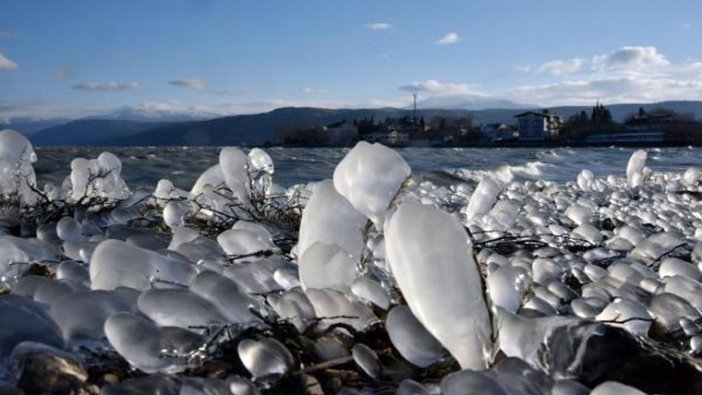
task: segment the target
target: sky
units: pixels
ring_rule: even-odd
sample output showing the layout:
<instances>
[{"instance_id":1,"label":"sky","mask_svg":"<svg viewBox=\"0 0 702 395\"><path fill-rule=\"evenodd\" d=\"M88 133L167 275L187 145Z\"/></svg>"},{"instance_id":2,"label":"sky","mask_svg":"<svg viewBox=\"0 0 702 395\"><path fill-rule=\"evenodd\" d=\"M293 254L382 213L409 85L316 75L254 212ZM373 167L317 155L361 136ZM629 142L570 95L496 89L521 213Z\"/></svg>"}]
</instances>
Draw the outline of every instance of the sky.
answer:
<instances>
[{"instance_id":1,"label":"sky","mask_svg":"<svg viewBox=\"0 0 702 395\"><path fill-rule=\"evenodd\" d=\"M536 106L657 101L676 99L702 100L702 3L698 0L655 1L605 0L344 0L2 0L0 7L0 117L73 117L103 113L125 106L162 111L226 114L253 113L284 106L357 107L409 106L414 92L422 99L463 96L497 98Z\"/></svg>"}]
</instances>

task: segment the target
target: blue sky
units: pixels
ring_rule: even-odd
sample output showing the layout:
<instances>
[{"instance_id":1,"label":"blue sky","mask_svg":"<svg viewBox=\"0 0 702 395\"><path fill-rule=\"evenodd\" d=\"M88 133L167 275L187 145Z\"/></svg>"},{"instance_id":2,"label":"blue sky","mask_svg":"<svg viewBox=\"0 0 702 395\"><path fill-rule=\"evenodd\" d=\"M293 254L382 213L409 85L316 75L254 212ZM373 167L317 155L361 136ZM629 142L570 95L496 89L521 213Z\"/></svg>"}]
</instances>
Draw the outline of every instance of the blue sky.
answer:
<instances>
[{"instance_id":1,"label":"blue sky","mask_svg":"<svg viewBox=\"0 0 702 395\"><path fill-rule=\"evenodd\" d=\"M606 103L676 99L702 99L702 1L689 0L661 3L656 1L504 0L352 0L271 0L249 1L219 0L2 0L0 16L0 118L23 115L45 116L93 114L125 106L177 111L198 111L221 114L259 112L286 105L308 105L332 107L407 106L414 91L422 98L469 95L499 98L538 105L591 104L598 98Z\"/></svg>"}]
</instances>

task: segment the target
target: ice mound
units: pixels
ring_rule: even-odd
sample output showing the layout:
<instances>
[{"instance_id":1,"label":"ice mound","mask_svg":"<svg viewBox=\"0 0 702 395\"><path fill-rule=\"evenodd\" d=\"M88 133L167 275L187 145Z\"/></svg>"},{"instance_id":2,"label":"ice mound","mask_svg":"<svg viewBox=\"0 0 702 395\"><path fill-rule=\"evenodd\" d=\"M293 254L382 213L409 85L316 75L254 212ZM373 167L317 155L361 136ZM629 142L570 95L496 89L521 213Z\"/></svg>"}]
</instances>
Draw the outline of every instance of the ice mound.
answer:
<instances>
[{"instance_id":1,"label":"ice mound","mask_svg":"<svg viewBox=\"0 0 702 395\"><path fill-rule=\"evenodd\" d=\"M199 332L207 326L227 323L226 319L213 304L206 299L185 289L150 289L143 292L137 300L138 309L144 314L160 326L170 326Z\"/></svg>"},{"instance_id":2,"label":"ice mound","mask_svg":"<svg viewBox=\"0 0 702 395\"><path fill-rule=\"evenodd\" d=\"M456 218L440 210L414 203L403 203L386 224L385 229L387 248L387 257L398 285L414 315L449 351L459 362L463 368L484 369L487 365L487 359L490 354L490 340L492 331L486 304L483 299L481 276L473 259L467 234Z\"/></svg>"},{"instance_id":3,"label":"ice mound","mask_svg":"<svg viewBox=\"0 0 702 395\"><path fill-rule=\"evenodd\" d=\"M263 172L270 175L274 174L274 165L273 161L269 155L263 150L259 148L254 148L249 151L248 158L252 169Z\"/></svg>"},{"instance_id":4,"label":"ice mound","mask_svg":"<svg viewBox=\"0 0 702 395\"><path fill-rule=\"evenodd\" d=\"M331 180L325 180L315 184L314 191L302 213L299 235L298 248L298 253L302 254L316 242L322 242L333 245L334 244L346 251L353 260L359 260L365 244L362 231L367 221L366 217L358 211L341 195L337 192Z\"/></svg>"},{"instance_id":5,"label":"ice mound","mask_svg":"<svg viewBox=\"0 0 702 395\"><path fill-rule=\"evenodd\" d=\"M121 176L122 167L121 162L114 154L107 152L103 152L95 159L76 158L71 163L71 172L64 183L71 200L75 202L82 202L87 199L96 198L102 198L110 200L121 200L125 199L129 196L130 192L125 182Z\"/></svg>"},{"instance_id":6,"label":"ice mound","mask_svg":"<svg viewBox=\"0 0 702 395\"><path fill-rule=\"evenodd\" d=\"M269 235L264 235L260 232L243 229L231 229L220 234L217 238L219 244L227 255L236 256L251 256L260 253L267 253L278 249L273 243Z\"/></svg>"},{"instance_id":7,"label":"ice mound","mask_svg":"<svg viewBox=\"0 0 702 395\"><path fill-rule=\"evenodd\" d=\"M98 245L92 257L90 268L91 288L95 290L112 290L118 287L128 287L140 290L148 289L155 278L180 284L189 284L195 273L194 266L181 260L175 259L116 240L106 240Z\"/></svg>"},{"instance_id":8,"label":"ice mound","mask_svg":"<svg viewBox=\"0 0 702 395\"><path fill-rule=\"evenodd\" d=\"M244 365L254 377L262 377L274 375L282 375L286 373L291 369L294 362L293 357L284 345L272 338L260 338L259 340L247 339L240 342L238 346L238 351L239 357Z\"/></svg>"},{"instance_id":9,"label":"ice mound","mask_svg":"<svg viewBox=\"0 0 702 395\"><path fill-rule=\"evenodd\" d=\"M489 177L486 177L481 180L473 194L468 204L465 208L463 212L468 220L473 220L476 216L486 214L492 208L496 201L498 195L502 190L502 185L497 181Z\"/></svg>"},{"instance_id":10,"label":"ice mound","mask_svg":"<svg viewBox=\"0 0 702 395\"><path fill-rule=\"evenodd\" d=\"M372 144L360 141L338 164L334 172L334 188L343 196L360 212L374 222L377 226L381 226L384 219L384 214L393 199L397 194L404 181L410 176L411 171L409 166L399 154L393 150L378 143Z\"/></svg>"},{"instance_id":11,"label":"ice mound","mask_svg":"<svg viewBox=\"0 0 702 395\"><path fill-rule=\"evenodd\" d=\"M351 299L338 291L330 289L310 289L306 290L306 294L317 318L324 319L324 324L320 327L326 327L338 323L349 325L357 330L364 330L371 324L377 320L371 309L359 301Z\"/></svg>"},{"instance_id":12,"label":"ice mound","mask_svg":"<svg viewBox=\"0 0 702 395\"><path fill-rule=\"evenodd\" d=\"M414 316L408 307L400 305L392 308L388 314L386 321L386 326L390 340L404 358L413 364L420 367L425 367L429 366L443 357L445 353L441 345L422 325Z\"/></svg>"},{"instance_id":13,"label":"ice mound","mask_svg":"<svg viewBox=\"0 0 702 395\"><path fill-rule=\"evenodd\" d=\"M359 343L352 348L352 356L356 364L370 377L374 379L380 379L382 374L382 367L376 353L366 345Z\"/></svg>"},{"instance_id":14,"label":"ice mound","mask_svg":"<svg viewBox=\"0 0 702 395\"><path fill-rule=\"evenodd\" d=\"M33 189L37 189L35 173L32 164L38 160L32 145L27 138L13 130L5 129L0 132L0 197L15 203L13 207L5 204L0 212L0 226L16 225L18 218L18 211L21 206L34 204L39 197Z\"/></svg>"},{"instance_id":15,"label":"ice mound","mask_svg":"<svg viewBox=\"0 0 702 395\"><path fill-rule=\"evenodd\" d=\"M136 312L136 302L139 292L126 288L119 288L113 291L82 291L70 293L52 303L49 313L61 329L61 333L66 341L86 339L99 340L105 337L103 328L105 320L112 314L118 312Z\"/></svg>"},{"instance_id":16,"label":"ice mound","mask_svg":"<svg viewBox=\"0 0 702 395\"><path fill-rule=\"evenodd\" d=\"M15 282L19 274L31 263L36 261L53 260L57 258L57 250L52 246L38 239L26 238L21 238L13 236L0 236L0 284L10 284Z\"/></svg>"},{"instance_id":17,"label":"ice mound","mask_svg":"<svg viewBox=\"0 0 702 395\"><path fill-rule=\"evenodd\" d=\"M321 242L316 242L307 248L300 258L299 263L299 270L300 282L303 289L312 288L329 288L338 290L344 292L349 292L352 284L357 275L356 267L356 263L349 255L346 251L336 245L332 245Z\"/></svg>"},{"instance_id":18,"label":"ice mound","mask_svg":"<svg viewBox=\"0 0 702 395\"><path fill-rule=\"evenodd\" d=\"M138 315L125 312L119 312L111 315L105 322L104 331L111 345L133 366L147 373L166 372L176 372L184 369L188 366L183 360L182 356L195 351L204 343L204 338L194 333L179 328L159 327L149 320Z\"/></svg>"},{"instance_id":19,"label":"ice mound","mask_svg":"<svg viewBox=\"0 0 702 395\"><path fill-rule=\"evenodd\" d=\"M232 147L227 147L220 150L219 164L227 186L230 190L235 198L244 204L248 204L250 191L249 179L249 169L248 156L239 149Z\"/></svg>"},{"instance_id":20,"label":"ice mound","mask_svg":"<svg viewBox=\"0 0 702 395\"><path fill-rule=\"evenodd\" d=\"M210 271L203 271L192 280L189 290L193 293L211 302L229 323L240 324L249 324L257 321L257 318L251 313L250 308L260 305L259 303L242 292L234 281L226 277Z\"/></svg>"},{"instance_id":21,"label":"ice mound","mask_svg":"<svg viewBox=\"0 0 702 395\"><path fill-rule=\"evenodd\" d=\"M641 186L643 182L643 172L647 159L647 155L646 151L642 150L637 150L631 156L626 168L626 173L629 184L633 187Z\"/></svg>"}]
</instances>

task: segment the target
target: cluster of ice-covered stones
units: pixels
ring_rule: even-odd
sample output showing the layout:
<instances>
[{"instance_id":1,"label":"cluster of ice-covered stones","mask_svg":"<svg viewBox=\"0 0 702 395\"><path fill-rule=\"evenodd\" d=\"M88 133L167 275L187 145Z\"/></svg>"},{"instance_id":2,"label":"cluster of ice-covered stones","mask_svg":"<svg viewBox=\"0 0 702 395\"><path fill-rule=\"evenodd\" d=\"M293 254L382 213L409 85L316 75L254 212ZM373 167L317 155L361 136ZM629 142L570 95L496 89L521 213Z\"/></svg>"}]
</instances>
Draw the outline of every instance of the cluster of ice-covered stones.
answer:
<instances>
[{"instance_id":1,"label":"cluster of ice-covered stones","mask_svg":"<svg viewBox=\"0 0 702 395\"><path fill-rule=\"evenodd\" d=\"M47 355L75 367L64 373L83 385L82 391L96 391L84 369L106 363L103 356L117 353L134 369L151 375L103 385L101 393L252 394L290 384L291 376L315 393L331 388L351 394L396 388L398 394L640 394L641 390L664 393L680 386L699 391L699 368L695 357L702 353L702 209L699 169L662 173L646 167L646 152L634 152L623 176L598 177L584 169L575 181L563 184L541 181L504 183L486 175L477 185L438 186L412 178L410 167L397 152L378 144L358 143L337 166L331 179L285 189L273 183L273 160L261 149L222 148L218 163L203 172L190 191L178 189L168 180L160 180L153 193L130 192L122 179L120 159L107 152L91 160L79 158L71 162L71 174L61 186L37 186L31 164L37 159L30 142L14 131L0 131L1 192L3 199L0 244L0 284L7 291L0 298L0 391L21 384L32 355ZM235 346L229 377L202 378L195 373L226 343ZM326 382L325 366L355 368L367 380L351 388ZM681 372L675 383L656 382L656 345L669 348L674 360L657 373ZM298 232L290 232L275 222L281 209L299 210L303 206ZM379 349L358 340L378 329L386 333L390 348ZM41 217L32 209L42 204L66 215ZM648 358L639 368L631 361L621 370L619 357ZM286 323L297 332L295 339L283 337L277 325ZM232 225L215 236L205 230L219 221ZM23 215L29 212L41 222L28 224ZM282 246L292 236L297 242L290 251Z\"/></svg>"}]
</instances>

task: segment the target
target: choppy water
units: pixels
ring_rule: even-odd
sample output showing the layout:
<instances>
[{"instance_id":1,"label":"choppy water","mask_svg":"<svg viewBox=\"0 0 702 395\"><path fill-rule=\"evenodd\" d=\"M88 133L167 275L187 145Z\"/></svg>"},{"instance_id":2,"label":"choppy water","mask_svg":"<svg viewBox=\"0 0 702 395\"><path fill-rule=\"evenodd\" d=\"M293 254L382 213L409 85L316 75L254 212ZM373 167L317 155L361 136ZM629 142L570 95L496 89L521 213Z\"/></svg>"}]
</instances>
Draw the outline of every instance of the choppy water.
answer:
<instances>
[{"instance_id":1,"label":"choppy water","mask_svg":"<svg viewBox=\"0 0 702 395\"><path fill-rule=\"evenodd\" d=\"M529 148L406 148L398 150L411 166L414 173L438 183L453 182L455 178L468 179L487 171L496 171L500 176L509 173L517 178L562 181L573 180L582 169L590 169L597 175L624 174L627 161L634 148L564 148L551 149ZM94 158L105 149L119 156L123 163L123 176L131 188L142 187L153 188L159 179L168 178L178 187L190 189L195 180L203 171L217 162L219 148L203 147L130 147L126 148L37 148L39 159L35 167L39 180L59 183L70 173L70 161L76 157ZM266 151L273 157L276 168L275 181L285 186L301 182L315 181L331 176L336 165L349 149L343 148L271 148ZM674 148L648 149L649 159L648 166L658 171L673 171L702 165L702 148Z\"/></svg>"}]
</instances>

